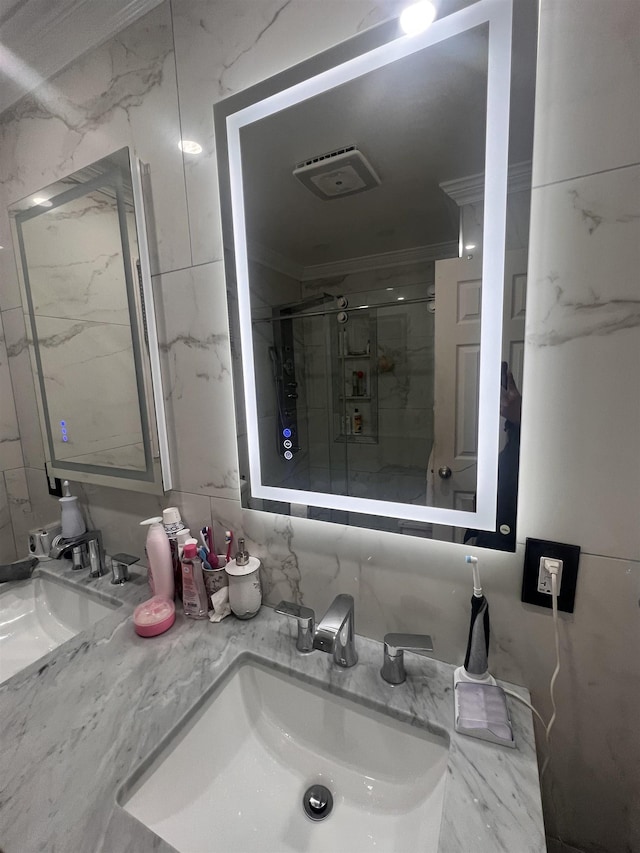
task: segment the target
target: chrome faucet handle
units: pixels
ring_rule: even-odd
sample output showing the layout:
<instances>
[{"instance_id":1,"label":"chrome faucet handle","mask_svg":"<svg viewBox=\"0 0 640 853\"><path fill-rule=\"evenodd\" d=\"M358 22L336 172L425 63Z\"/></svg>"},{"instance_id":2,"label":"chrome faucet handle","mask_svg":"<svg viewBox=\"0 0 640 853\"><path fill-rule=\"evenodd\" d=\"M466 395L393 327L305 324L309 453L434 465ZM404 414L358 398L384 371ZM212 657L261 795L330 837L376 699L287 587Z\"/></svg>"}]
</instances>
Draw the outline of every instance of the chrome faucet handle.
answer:
<instances>
[{"instance_id":1,"label":"chrome faucet handle","mask_svg":"<svg viewBox=\"0 0 640 853\"><path fill-rule=\"evenodd\" d=\"M313 647L320 650L333 655L334 662L340 667L351 667L355 665L358 659L355 644L355 629L354 600L352 596L347 594L337 595L318 625L315 632Z\"/></svg>"},{"instance_id":2,"label":"chrome faucet handle","mask_svg":"<svg viewBox=\"0 0 640 853\"><path fill-rule=\"evenodd\" d=\"M315 614L313 610L305 606L290 602L282 601L275 607L275 612L297 620L298 628L296 647L301 653L308 653L313 651L313 643L315 627Z\"/></svg>"},{"instance_id":3,"label":"chrome faucet handle","mask_svg":"<svg viewBox=\"0 0 640 853\"><path fill-rule=\"evenodd\" d=\"M83 542L76 544L72 546L72 571L78 571L87 568L89 564L88 561L87 544Z\"/></svg>"},{"instance_id":4,"label":"chrome faucet handle","mask_svg":"<svg viewBox=\"0 0 640 853\"><path fill-rule=\"evenodd\" d=\"M124 553L119 553L112 556L111 561L111 569L112 575L111 584L123 584L130 580L129 570L129 566L138 562L139 557Z\"/></svg>"},{"instance_id":5,"label":"chrome faucet handle","mask_svg":"<svg viewBox=\"0 0 640 853\"><path fill-rule=\"evenodd\" d=\"M92 530L85 533L88 548L89 560L89 577L94 578L100 577L106 573L104 553L102 542L101 530Z\"/></svg>"},{"instance_id":6,"label":"chrome faucet handle","mask_svg":"<svg viewBox=\"0 0 640 853\"><path fill-rule=\"evenodd\" d=\"M102 546L101 535L98 533L95 538L89 539L88 543L89 563L89 577L94 578L102 576L106 571L104 563L104 556Z\"/></svg>"},{"instance_id":7,"label":"chrome faucet handle","mask_svg":"<svg viewBox=\"0 0 640 853\"><path fill-rule=\"evenodd\" d=\"M388 683L394 685L403 683L406 679L406 673L404 665L404 650L418 653L433 652L432 638L428 635L401 633L387 633L384 638L384 652L383 665L380 672L383 679Z\"/></svg>"}]
</instances>

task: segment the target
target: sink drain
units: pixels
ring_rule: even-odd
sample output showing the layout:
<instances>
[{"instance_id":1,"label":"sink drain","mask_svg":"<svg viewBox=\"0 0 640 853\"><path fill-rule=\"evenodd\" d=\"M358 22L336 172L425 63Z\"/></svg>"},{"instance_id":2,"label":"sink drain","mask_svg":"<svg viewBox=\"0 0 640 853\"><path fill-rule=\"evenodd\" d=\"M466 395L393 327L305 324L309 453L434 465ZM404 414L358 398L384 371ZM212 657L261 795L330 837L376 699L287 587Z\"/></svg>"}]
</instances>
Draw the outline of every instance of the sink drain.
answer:
<instances>
[{"instance_id":1,"label":"sink drain","mask_svg":"<svg viewBox=\"0 0 640 853\"><path fill-rule=\"evenodd\" d=\"M303 796L303 807L308 817L315 821L319 821L324 819L330 815L333 807L333 798L329 789L322 785L318 784L314 784L307 790Z\"/></svg>"}]
</instances>

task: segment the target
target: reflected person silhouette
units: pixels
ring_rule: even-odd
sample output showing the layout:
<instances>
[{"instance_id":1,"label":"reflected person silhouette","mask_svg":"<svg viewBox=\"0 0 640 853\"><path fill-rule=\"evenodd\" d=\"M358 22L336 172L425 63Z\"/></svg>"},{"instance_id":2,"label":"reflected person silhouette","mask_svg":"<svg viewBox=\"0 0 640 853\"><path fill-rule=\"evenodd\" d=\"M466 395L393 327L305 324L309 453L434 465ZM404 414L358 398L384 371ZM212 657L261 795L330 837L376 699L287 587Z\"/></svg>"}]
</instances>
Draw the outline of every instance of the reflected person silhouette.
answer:
<instances>
[{"instance_id":1,"label":"reflected person silhouette","mask_svg":"<svg viewBox=\"0 0 640 853\"><path fill-rule=\"evenodd\" d=\"M505 418L504 427L506 442L498 457L498 471L496 527L494 531L467 530L464 537L464 542L498 550L514 551L516 542L516 521L519 466L521 408L522 398L506 361L502 363L500 414Z\"/></svg>"}]
</instances>

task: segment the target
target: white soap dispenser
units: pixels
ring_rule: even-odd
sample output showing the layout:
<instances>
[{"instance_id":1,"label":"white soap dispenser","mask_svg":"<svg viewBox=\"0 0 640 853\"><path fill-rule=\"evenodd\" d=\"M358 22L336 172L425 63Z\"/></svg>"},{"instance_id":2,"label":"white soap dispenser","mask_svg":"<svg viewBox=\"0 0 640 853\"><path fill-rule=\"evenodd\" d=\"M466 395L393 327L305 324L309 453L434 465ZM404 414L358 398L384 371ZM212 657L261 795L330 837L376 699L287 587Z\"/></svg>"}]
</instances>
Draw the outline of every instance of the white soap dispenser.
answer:
<instances>
[{"instance_id":1,"label":"white soap dispenser","mask_svg":"<svg viewBox=\"0 0 640 853\"><path fill-rule=\"evenodd\" d=\"M249 619L255 616L261 607L262 599L261 585L259 576L260 560L250 555L245 548L245 540L241 537L238 543L239 549L234 558L224 567L229 578L229 605L234 615L241 619Z\"/></svg>"},{"instance_id":2,"label":"white soap dispenser","mask_svg":"<svg viewBox=\"0 0 640 853\"><path fill-rule=\"evenodd\" d=\"M77 496L72 496L70 492L70 485L67 479L63 483L63 495L59 500L61 511L61 534L64 539L70 539L78 536L85 532L87 528L80 508Z\"/></svg>"}]
</instances>

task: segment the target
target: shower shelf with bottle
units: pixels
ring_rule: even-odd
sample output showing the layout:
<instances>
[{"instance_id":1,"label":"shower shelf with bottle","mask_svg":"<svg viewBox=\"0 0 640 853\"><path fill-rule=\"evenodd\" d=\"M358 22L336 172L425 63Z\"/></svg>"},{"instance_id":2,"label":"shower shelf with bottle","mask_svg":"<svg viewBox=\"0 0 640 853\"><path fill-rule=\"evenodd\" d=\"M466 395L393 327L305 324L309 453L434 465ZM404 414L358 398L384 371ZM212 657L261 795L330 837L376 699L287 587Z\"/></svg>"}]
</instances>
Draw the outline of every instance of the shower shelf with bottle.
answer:
<instances>
[{"instance_id":1,"label":"shower shelf with bottle","mask_svg":"<svg viewBox=\"0 0 640 853\"><path fill-rule=\"evenodd\" d=\"M359 444L378 444L378 407L376 362L377 342L375 313L360 310L343 325L336 325L332 331L330 351L331 362L331 374L333 378L333 437L336 442Z\"/></svg>"}]
</instances>

